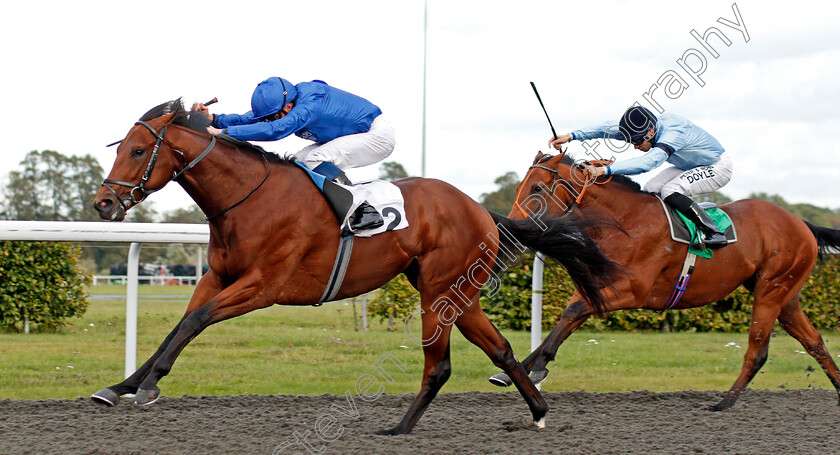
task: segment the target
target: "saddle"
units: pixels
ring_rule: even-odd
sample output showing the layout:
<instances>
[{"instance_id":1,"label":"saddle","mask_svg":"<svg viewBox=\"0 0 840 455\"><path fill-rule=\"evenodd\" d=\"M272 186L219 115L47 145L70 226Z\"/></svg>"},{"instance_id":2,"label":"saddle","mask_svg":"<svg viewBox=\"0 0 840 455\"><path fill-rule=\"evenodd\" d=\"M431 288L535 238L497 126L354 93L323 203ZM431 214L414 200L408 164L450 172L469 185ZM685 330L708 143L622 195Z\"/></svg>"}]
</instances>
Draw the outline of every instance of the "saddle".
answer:
<instances>
[{"instance_id":1,"label":"saddle","mask_svg":"<svg viewBox=\"0 0 840 455\"><path fill-rule=\"evenodd\" d=\"M669 224L671 239L677 242L690 245L689 251L701 257L708 258L712 257L712 249L705 249L699 241L701 234L695 224L678 211L664 202L658 195L657 198L662 206ZM718 208L716 204L711 202L703 202L698 204L701 208L705 210L725 236L728 244L737 242L737 233L735 227L727 213Z\"/></svg>"},{"instance_id":2,"label":"saddle","mask_svg":"<svg viewBox=\"0 0 840 455\"><path fill-rule=\"evenodd\" d=\"M352 186L339 184L327 179L322 175L312 171L303 162L295 161L310 177L315 185L319 188L339 219L340 230L339 235L340 239L335 261L322 296L314 306L319 306L325 302L334 300L343 282L352 253L354 236L367 237L387 231L403 229L409 226L405 213L403 196L399 188L392 183L381 181L367 182ZM385 223L378 227L353 233L347 228L350 215L366 200L383 218Z\"/></svg>"}]
</instances>

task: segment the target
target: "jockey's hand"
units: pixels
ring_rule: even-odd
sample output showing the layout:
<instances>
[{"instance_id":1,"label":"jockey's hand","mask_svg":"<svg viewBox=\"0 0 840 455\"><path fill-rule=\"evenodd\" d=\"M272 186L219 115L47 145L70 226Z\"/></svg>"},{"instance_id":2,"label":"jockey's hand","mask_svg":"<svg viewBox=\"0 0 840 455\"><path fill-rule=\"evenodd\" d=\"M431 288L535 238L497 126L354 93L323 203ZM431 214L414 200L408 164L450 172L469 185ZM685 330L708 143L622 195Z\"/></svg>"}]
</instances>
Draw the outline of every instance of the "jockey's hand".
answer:
<instances>
[{"instance_id":1,"label":"jockey's hand","mask_svg":"<svg viewBox=\"0 0 840 455\"><path fill-rule=\"evenodd\" d=\"M207 132L212 135L216 135L223 134L223 130L221 129L215 128L211 126L208 126L207 128Z\"/></svg>"},{"instance_id":2,"label":"jockey's hand","mask_svg":"<svg viewBox=\"0 0 840 455\"><path fill-rule=\"evenodd\" d=\"M555 137L552 137L549 141L549 146L561 151L561 145L570 141L571 139L571 134L566 134Z\"/></svg>"},{"instance_id":3,"label":"jockey's hand","mask_svg":"<svg viewBox=\"0 0 840 455\"><path fill-rule=\"evenodd\" d=\"M606 168L602 166L595 166L591 164L586 163L582 165L587 180L594 180L603 175L606 174Z\"/></svg>"},{"instance_id":4,"label":"jockey's hand","mask_svg":"<svg viewBox=\"0 0 840 455\"><path fill-rule=\"evenodd\" d=\"M202 112L203 114L207 116L208 120L212 121L213 120L212 116L209 112L209 109L202 103L194 103L192 107L192 111Z\"/></svg>"}]
</instances>

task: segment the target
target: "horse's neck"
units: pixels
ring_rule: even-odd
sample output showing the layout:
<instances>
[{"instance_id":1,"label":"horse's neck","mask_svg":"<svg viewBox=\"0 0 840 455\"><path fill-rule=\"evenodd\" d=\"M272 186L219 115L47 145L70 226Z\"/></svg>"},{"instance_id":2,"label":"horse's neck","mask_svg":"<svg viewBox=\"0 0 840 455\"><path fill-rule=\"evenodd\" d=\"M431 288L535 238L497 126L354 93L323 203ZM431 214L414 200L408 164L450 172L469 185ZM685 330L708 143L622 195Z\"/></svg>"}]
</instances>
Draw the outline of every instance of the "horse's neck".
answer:
<instances>
[{"instance_id":1,"label":"horse's neck","mask_svg":"<svg viewBox=\"0 0 840 455\"><path fill-rule=\"evenodd\" d=\"M583 197L580 204L583 209L591 207L606 210L620 222L628 221L638 216L643 215L653 207L659 207L659 203L651 194L637 191L629 188L625 188L618 184L608 184L604 185L594 185L589 187Z\"/></svg>"},{"instance_id":2,"label":"horse's neck","mask_svg":"<svg viewBox=\"0 0 840 455\"><path fill-rule=\"evenodd\" d=\"M179 180L181 185L206 215L212 216L236 204L257 187L266 175L270 166L272 176L277 173L293 173L292 167L267 164L257 152L239 150L231 143L218 139L212 151L208 154L193 168L185 172ZM205 150L209 143L203 136L187 131L181 131L186 135L192 135L191 146L182 150L186 156L187 162L191 162ZM289 185L296 179L283 178L272 179L275 184L271 191L284 191L284 188L277 188L276 184Z\"/></svg>"}]
</instances>

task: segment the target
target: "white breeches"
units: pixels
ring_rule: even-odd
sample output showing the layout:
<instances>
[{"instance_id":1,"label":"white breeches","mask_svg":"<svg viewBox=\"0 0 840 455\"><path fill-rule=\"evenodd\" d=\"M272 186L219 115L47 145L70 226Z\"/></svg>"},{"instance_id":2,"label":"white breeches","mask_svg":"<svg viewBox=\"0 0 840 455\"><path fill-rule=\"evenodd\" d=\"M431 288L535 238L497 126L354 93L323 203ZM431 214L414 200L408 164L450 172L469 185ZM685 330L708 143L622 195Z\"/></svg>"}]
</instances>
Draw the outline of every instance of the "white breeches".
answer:
<instances>
[{"instance_id":1,"label":"white breeches","mask_svg":"<svg viewBox=\"0 0 840 455\"><path fill-rule=\"evenodd\" d=\"M684 170L672 166L664 170L649 181L644 187L644 191L659 194L663 199L674 193L679 193L689 196L694 196L712 192L718 190L729 182L733 173L733 163L725 152L715 163L707 166L701 166L688 170Z\"/></svg>"},{"instance_id":2,"label":"white breeches","mask_svg":"<svg viewBox=\"0 0 840 455\"><path fill-rule=\"evenodd\" d=\"M294 155L311 169L324 162L331 162L342 170L360 167L380 162L389 156L395 148L395 135L392 125L383 115L379 115L372 123L368 132L342 136L325 143L315 143L303 148Z\"/></svg>"}]
</instances>

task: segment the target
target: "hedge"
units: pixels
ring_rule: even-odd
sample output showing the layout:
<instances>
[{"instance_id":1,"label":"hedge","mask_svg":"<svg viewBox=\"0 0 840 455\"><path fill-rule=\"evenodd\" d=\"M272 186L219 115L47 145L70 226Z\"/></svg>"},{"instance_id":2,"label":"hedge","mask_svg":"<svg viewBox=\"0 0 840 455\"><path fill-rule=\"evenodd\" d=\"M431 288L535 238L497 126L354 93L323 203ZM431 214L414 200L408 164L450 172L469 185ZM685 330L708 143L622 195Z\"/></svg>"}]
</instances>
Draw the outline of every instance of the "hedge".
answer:
<instances>
[{"instance_id":1,"label":"hedge","mask_svg":"<svg viewBox=\"0 0 840 455\"><path fill-rule=\"evenodd\" d=\"M592 330L648 331L661 330L714 332L748 332L750 324L753 300L752 294L742 286L724 299L699 308L659 312L650 310L624 310L611 313L604 319L590 318L581 328ZM500 275L503 280L502 288L493 296L481 295L481 305L487 315L498 327L519 330L531 329L531 289L533 256L530 252L516 265L509 268ZM840 265L837 260L830 260L812 273L801 294L801 305L804 312L818 330L840 330ZM574 290L573 284L563 268L550 261L545 266L543 300L543 330L549 330L554 327ZM382 288L369 308L374 315L384 318L392 311L400 322L417 307L419 299L417 292L410 286L404 276L400 275Z\"/></svg>"},{"instance_id":2,"label":"hedge","mask_svg":"<svg viewBox=\"0 0 840 455\"><path fill-rule=\"evenodd\" d=\"M82 286L91 278L85 274L79 264L81 249L76 245L58 242L42 242L0 241L0 326L14 330L21 330L26 319L40 331L53 331L69 323L68 319L83 315L88 305L87 297Z\"/></svg>"}]
</instances>

